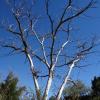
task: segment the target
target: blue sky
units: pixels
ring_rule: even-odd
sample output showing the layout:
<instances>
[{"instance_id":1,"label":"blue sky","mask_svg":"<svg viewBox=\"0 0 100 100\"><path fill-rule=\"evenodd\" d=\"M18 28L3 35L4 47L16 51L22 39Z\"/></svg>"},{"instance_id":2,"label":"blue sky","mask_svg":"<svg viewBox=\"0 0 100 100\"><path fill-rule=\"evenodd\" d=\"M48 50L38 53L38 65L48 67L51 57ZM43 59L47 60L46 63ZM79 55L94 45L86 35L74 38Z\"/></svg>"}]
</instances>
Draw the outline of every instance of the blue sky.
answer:
<instances>
[{"instance_id":1,"label":"blue sky","mask_svg":"<svg viewBox=\"0 0 100 100\"><path fill-rule=\"evenodd\" d=\"M27 62L26 62L24 58L25 58L22 54L9 56L4 56L3 54L7 53L8 50L2 49L0 51L0 72L3 79L7 74L9 71L13 71L19 78L20 82L20 84L26 85L25 86L33 88L33 83L30 70L29 71L29 66ZM73 24L76 30L73 33L73 37L76 38L77 38L77 35L82 39L87 39L92 36L95 35L99 38L100 38L100 4L99 0L98 1L98 2L95 9L90 9L86 15L91 17L85 17L83 16L78 19L80 20L76 20ZM91 64L91 65L82 69L77 69L79 68L74 69L72 76L74 80L78 79L82 80L85 84L89 86L91 82L91 78L92 80L94 76L100 76L100 47L96 47L95 50L95 51L99 51L89 57L85 60L83 61L86 63ZM10 20L10 22L13 22L13 19L10 12L9 8L6 3L5 0L0 0L0 21L4 19ZM42 0L39 0L39 5L36 6L35 10L35 14L40 13L45 10L42 9L42 11L40 10L42 6L38 6L43 4ZM0 31L0 38L6 38L8 37L8 33L6 33L2 28ZM44 31L43 30L48 27L45 25L43 25L38 32L40 31ZM58 0L58 7L60 7L61 1L63 0ZM75 2L79 1L81 0L75 0ZM85 4L86 0L84 0L83 4L84 2ZM57 11L57 8L54 10ZM81 5L82 5L81 1L80 4ZM52 11L53 11L52 7L51 10ZM39 63L37 63L38 65L39 67ZM76 32L77 34L76 36Z\"/></svg>"}]
</instances>

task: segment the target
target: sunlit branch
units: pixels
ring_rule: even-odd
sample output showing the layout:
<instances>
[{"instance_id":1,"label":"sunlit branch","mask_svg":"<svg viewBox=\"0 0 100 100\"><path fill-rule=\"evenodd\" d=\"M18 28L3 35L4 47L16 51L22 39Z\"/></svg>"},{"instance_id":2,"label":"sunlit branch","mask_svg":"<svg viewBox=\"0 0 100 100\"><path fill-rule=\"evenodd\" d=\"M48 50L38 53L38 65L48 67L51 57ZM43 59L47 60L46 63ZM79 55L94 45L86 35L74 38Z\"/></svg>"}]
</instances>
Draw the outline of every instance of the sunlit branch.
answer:
<instances>
[{"instance_id":1,"label":"sunlit branch","mask_svg":"<svg viewBox=\"0 0 100 100\"><path fill-rule=\"evenodd\" d=\"M60 100L60 98L65 86L68 81L73 68L75 65L80 59L78 58L74 60L70 66L69 64L69 70L66 76L65 77L63 82L61 86L58 91L56 98L58 100Z\"/></svg>"},{"instance_id":2,"label":"sunlit branch","mask_svg":"<svg viewBox=\"0 0 100 100\"><path fill-rule=\"evenodd\" d=\"M40 44L42 48L43 53L45 62L48 68L49 67L50 69L50 66L47 60L45 48L44 50L44 36L41 42L41 40L40 40L36 32L34 30L33 32L35 35Z\"/></svg>"},{"instance_id":3,"label":"sunlit branch","mask_svg":"<svg viewBox=\"0 0 100 100\"><path fill-rule=\"evenodd\" d=\"M69 66L69 70L68 73L65 78L60 88L59 89L56 97L57 99L58 100L60 99L62 93L65 86L68 81L68 80L73 68L75 67L76 63L80 61L86 54L88 52L94 47L94 41L92 41L92 43L89 47L85 48L75 55L77 56L73 57L75 58L71 60L67 63L67 66Z\"/></svg>"},{"instance_id":4,"label":"sunlit branch","mask_svg":"<svg viewBox=\"0 0 100 100\"><path fill-rule=\"evenodd\" d=\"M55 62L52 68L52 70L55 66L58 60L58 58L64 48L69 42L69 33L70 35L69 31L70 33L69 29L69 25L68 23L68 27L67 31L68 29L67 35L68 33L67 40L65 43L64 42L58 52L58 54L57 54Z\"/></svg>"}]
</instances>

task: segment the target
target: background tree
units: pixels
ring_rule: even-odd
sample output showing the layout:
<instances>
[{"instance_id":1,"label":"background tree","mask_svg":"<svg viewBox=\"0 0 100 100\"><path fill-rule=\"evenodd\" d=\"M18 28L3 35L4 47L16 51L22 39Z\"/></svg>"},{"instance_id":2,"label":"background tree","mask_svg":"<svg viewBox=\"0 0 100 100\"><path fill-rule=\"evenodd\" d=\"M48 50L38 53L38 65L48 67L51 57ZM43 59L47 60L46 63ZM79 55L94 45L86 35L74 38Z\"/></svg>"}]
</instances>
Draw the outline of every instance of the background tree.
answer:
<instances>
[{"instance_id":1,"label":"background tree","mask_svg":"<svg viewBox=\"0 0 100 100\"><path fill-rule=\"evenodd\" d=\"M52 96L48 99L51 100L56 100L55 97L56 96Z\"/></svg>"},{"instance_id":2,"label":"background tree","mask_svg":"<svg viewBox=\"0 0 100 100\"><path fill-rule=\"evenodd\" d=\"M95 96L100 96L100 77L94 77L94 79L92 81L92 88L91 86L92 90L92 95Z\"/></svg>"},{"instance_id":3,"label":"background tree","mask_svg":"<svg viewBox=\"0 0 100 100\"><path fill-rule=\"evenodd\" d=\"M68 87L65 88L63 92L64 97L67 98L68 97L73 99L70 100L79 100L77 99L81 100L79 98L82 96L89 95L91 91L91 89L85 86L82 82L82 81L79 80L77 81L73 84L69 84Z\"/></svg>"},{"instance_id":4,"label":"background tree","mask_svg":"<svg viewBox=\"0 0 100 100\"><path fill-rule=\"evenodd\" d=\"M19 98L24 91L25 89L25 87L19 87L18 84L18 78L14 76L14 75L11 71L3 82L0 82L0 100L19 100Z\"/></svg>"},{"instance_id":5,"label":"background tree","mask_svg":"<svg viewBox=\"0 0 100 100\"><path fill-rule=\"evenodd\" d=\"M33 90L30 88L28 89L26 89L23 94L22 97L22 99L20 100L35 100L36 98L36 97Z\"/></svg>"},{"instance_id":6,"label":"background tree","mask_svg":"<svg viewBox=\"0 0 100 100\"><path fill-rule=\"evenodd\" d=\"M76 1L72 0L66 0L68 1L60 0L59 3L60 4L58 7L53 5L58 5L58 0L52 1L54 0L43 0L39 6L43 5L42 6L41 9L37 9L35 5L39 4L39 0L33 1L35 0L8 0L8 4L9 4L11 9L12 17L11 19L15 19L10 22L2 22L2 26L9 34L10 32L9 37L12 37L12 39L3 39L5 40L0 42L1 46L2 47L7 48L11 50L10 54L22 53L26 58L30 65L30 68L34 82L35 89L36 91L36 95L38 100L42 100L40 99L46 100L48 99L48 95L51 88L52 83L54 83L57 78L57 75L61 76L61 79L59 80L61 84L57 86L56 96L56 100L60 99L65 86L66 86L66 83L70 80L70 76L73 69L89 54L91 50L95 45L95 39L91 38L86 40L79 39L80 37L81 36L74 37L73 35L73 31L74 31L72 23L74 22L81 16L94 6L95 2L94 0L90 0L83 4L81 3L77 7L77 5ZM44 82L45 84L43 89L39 80L41 77L44 78ZM40 91L42 89L43 93L42 94L42 98L40 95ZM61 71L59 72L63 72L63 74L58 72L59 69ZM39 63L39 67L37 66L37 62ZM44 26L45 28L42 27Z\"/></svg>"}]
</instances>

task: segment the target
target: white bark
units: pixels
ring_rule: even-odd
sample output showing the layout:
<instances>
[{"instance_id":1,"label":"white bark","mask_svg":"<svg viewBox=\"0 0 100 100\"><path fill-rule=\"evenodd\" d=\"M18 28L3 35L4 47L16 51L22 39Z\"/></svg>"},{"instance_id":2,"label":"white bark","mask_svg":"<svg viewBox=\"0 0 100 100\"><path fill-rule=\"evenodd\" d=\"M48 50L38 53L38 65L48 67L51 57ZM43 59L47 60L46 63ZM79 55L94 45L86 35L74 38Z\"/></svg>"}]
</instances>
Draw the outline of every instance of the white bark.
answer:
<instances>
[{"instance_id":1,"label":"white bark","mask_svg":"<svg viewBox=\"0 0 100 100\"><path fill-rule=\"evenodd\" d=\"M53 70L58 60L59 56L61 53L61 52L68 43L70 41L68 40L64 43L63 43L61 48L58 52L57 56L56 57L55 63L54 63L52 68Z\"/></svg>"},{"instance_id":2,"label":"white bark","mask_svg":"<svg viewBox=\"0 0 100 100\"><path fill-rule=\"evenodd\" d=\"M36 32L34 32L36 31L32 29L32 30L34 33L36 37L42 48L43 54L45 61L46 64L49 69L50 67L50 66L47 59L46 54L46 52L44 46L44 36L42 41L41 41L38 36Z\"/></svg>"},{"instance_id":3,"label":"white bark","mask_svg":"<svg viewBox=\"0 0 100 100\"><path fill-rule=\"evenodd\" d=\"M48 99L48 95L51 85L53 79L53 75L52 70L49 75L49 76L45 90L43 97L43 100L47 100Z\"/></svg>"},{"instance_id":4,"label":"white bark","mask_svg":"<svg viewBox=\"0 0 100 100\"><path fill-rule=\"evenodd\" d=\"M51 70L47 83L47 84L44 94L43 98L45 98L42 100L47 100L49 91L52 83L53 78L52 75L54 73L52 73L56 64L58 60L58 58L61 52L67 44L69 41L68 39L64 44L63 42L61 49L59 50L57 55L56 58L55 62L52 67Z\"/></svg>"},{"instance_id":5,"label":"white bark","mask_svg":"<svg viewBox=\"0 0 100 100\"><path fill-rule=\"evenodd\" d=\"M37 95L38 96L38 94L40 90L38 83L38 81L36 77L37 76L33 76L33 77L35 88ZM34 65L31 57L30 54L27 54L30 64L30 68L33 74L34 69ZM37 98L38 98L38 97L37 97Z\"/></svg>"},{"instance_id":6,"label":"white bark","mask_svg":"<svg viewBox=\"0 0 100 100\"><path fill-rule=\"evenodd\" d=\"M60 100L61 96L65 86L68 81L71 74L72 70L75 65L75 63L79 61L79 59L75 59L77 60L74 60L72 64L69 66L70 68L67 75L66 75L64 80L57 94L56 100Z\"/></svg>"}]
</instances>

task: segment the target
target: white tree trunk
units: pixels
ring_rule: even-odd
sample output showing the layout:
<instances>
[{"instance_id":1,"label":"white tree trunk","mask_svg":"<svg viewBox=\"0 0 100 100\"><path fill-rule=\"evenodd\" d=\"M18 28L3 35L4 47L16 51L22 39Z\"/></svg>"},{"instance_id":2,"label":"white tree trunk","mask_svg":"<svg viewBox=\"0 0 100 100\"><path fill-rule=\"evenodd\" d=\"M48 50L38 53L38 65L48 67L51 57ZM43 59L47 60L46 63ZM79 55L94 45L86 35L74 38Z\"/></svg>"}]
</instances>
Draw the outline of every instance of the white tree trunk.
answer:
<instances>
[{"instance_id":1,"label":"white tree trunk","mask_svg":"<svg viewBox=\"0 0 100 100\"><path fill-rule=\"evenodd\" d=\"M51 70L49 76L47 83L43 97L43 99L41 100L47 100L48 99L48 95L51 85L53 78L53 74Z\"/></svg>"},{"instance_id":2,"label":"white tree trunk","mask_svg":"<svg viewBox=\"0 0 100 100\"><path fill-rule=\"evenodd\" d=\"M38 83L38 81L36 77L36 76L33 75L33 77L35 88L36 93L37 97L38 98L40 90ZM34 65L31 57L30 54L27 54L27 56L29 60L30 64L30 68L33 74L34 69Z\"/></svg>"},{"instance_id":3,"label":"white tree trunk","mask_svg":"<svg viewBox=\"0 0 100 100\"><path fill-rule=\"evenodd\" d=\"M71 65L67 75L66 75L64 80L57 94L56 100L60 100L61 96L65 86L68 81L73 68L75 64L75 63L74 61L72 65Z\"/></svg>"}]
</instances>

